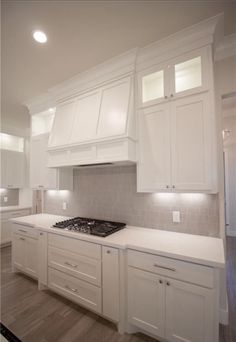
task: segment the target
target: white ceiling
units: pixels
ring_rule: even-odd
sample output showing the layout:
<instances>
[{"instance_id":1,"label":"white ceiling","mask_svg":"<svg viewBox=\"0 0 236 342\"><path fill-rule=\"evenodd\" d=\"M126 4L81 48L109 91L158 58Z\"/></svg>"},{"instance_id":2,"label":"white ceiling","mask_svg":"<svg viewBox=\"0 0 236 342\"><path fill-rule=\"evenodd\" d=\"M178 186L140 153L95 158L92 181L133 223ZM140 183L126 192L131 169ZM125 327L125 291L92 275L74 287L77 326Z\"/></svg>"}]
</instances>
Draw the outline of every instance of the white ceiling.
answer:
<instances>
[{"instance_id":1,"label":"white ceiling","mask_svg":"<svg viewBox=\"0 0 236 342\"><path fill-rule=\"evenodd\" d=\"M225 13L225 35L236 32L236 5L234 1L101 1L45 1L26 1L2 0L1 10L2 50L2 108L3 122L23 126L28 120L27 109L21 105L24 101L41 94L51 87L91 67L127 50L137 46L141 47L209 17L221 12ZM42 29L48 34L48 44L40 45L32 40L31 32L36 29Z\"/></svg>"}]
</instances>

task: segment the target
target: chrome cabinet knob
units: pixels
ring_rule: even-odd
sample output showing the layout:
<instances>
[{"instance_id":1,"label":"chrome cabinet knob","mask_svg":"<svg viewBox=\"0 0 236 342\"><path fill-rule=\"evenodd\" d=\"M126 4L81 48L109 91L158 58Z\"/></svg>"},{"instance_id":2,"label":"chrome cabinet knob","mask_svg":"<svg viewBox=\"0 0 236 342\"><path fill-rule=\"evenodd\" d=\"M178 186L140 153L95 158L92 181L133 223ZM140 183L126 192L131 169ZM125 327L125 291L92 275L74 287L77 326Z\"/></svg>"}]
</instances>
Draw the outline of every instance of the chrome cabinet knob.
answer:
<instances>
[{"instance_id":1,"label":"chrome cabinet knob","mask_svg":"<svg viewBox=\"0 0 236 342\"><path fill-rule=\"evenodd\" d=\"M169 185L166 185L166 188L169 188Z\"/></svg>"},{"instance_id":2,"label":"chrome cabinet knob","mask_svg":"<svg viewBox=\"0 0 236 342\"><path fill-rule=\"evenodd\" d=\"M106 253L109 254L112 252L109 250L107 250Z\"/></svg>"},{"instance_id":3,"label":"chrome cabinet knob","mask_svg":"<svg viewBox=\"0 0 236 342\"><path fill-rule=\"evenodd\" d=\"M163 97L166 99L169 97L166 95Z\"/></svg>"},{"instance_id":4,"label":"chrome cabinet knob","mask_svg":"<svg viewBox=\"0 0 236 342\"><path fill-rule=\"evenodd\" d=\"M162 284L164 282L161 280L159 280L159 283Z\"/></svg>"},{"instance_id":5,"label":"chrome cabinet knob","mask_svg":"<svg viewBox=\"0 0 236 342\"><path fill-rule=\"evenodd\" d=\"M170 282L166 282L166 285L169 286L170 286Z\"/></svg>"}]
</instances>

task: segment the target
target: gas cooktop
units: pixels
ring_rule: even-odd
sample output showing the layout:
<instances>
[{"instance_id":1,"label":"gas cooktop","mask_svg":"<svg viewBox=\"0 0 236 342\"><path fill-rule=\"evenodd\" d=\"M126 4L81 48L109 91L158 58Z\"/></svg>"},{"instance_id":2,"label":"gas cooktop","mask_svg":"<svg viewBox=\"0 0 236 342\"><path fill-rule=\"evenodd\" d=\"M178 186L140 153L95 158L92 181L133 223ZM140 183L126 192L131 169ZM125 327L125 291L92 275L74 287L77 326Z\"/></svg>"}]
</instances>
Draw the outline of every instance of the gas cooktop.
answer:
<instances>
[{"instance_id":1,"label":"gas cooktop","mask_svg":"<svg viewBox=\"0 0 236 342\"><path fill-rule=\"evenodd\" d=\"M106 221L94 219L79 217L74 217L76 218L69 219L64 221L58 222L53 225L53 227L71 231L76 232L94 235L102 237L105 237L120 230L124 228L126 224L118 222Z\"/></svg>"}]
</instances>

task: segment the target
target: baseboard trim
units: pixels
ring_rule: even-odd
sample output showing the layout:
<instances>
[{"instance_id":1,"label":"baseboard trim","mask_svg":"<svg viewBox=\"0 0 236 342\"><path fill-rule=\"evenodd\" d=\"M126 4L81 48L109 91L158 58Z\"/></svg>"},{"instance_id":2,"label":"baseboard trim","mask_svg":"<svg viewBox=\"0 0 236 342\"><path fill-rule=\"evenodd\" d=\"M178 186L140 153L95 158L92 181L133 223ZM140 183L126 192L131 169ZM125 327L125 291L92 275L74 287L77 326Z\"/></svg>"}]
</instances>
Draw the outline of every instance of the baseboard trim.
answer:
<instances>
[{"instance_id":1,"label":"baseboard trim","mask_svg":"<svg viewBox=\"0 0 236 342\"><path fill-rule=\"evenodd\" d=\"M226 234L228 236L232 237L236 237L236 230L235 229L231 229L227 227Z\"/></svg>"},{"instance_id":2,"label":"baseboard trim","mask_svg":"<svg viewBox=\"0 0 236 342\"><path fill-rule=\"evenodd\" d=\"M228 317L229 315L228 310L224 309L220 309L219 315L219 319L220 323L224 325L228 325L229 323L229 317Z\"/></svg>"}]
</instances>

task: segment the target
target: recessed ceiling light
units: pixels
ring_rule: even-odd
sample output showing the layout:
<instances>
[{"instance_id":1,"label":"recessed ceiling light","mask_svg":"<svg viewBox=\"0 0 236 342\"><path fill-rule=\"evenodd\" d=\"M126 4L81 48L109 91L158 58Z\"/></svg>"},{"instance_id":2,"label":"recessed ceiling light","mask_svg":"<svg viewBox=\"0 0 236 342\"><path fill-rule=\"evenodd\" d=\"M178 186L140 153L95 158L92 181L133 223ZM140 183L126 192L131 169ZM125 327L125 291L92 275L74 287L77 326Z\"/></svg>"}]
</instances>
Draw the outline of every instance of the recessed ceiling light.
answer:
<instances>
[{"instance_id":1,"label":"recessed ceiling light","mask_svg":"<svg viewBox=\"0 0 236 342\"><path fill-rule=\"evenodd\" d=\"M37 42L41 43L45 43L47 42L47 38L46 34L42 31L37 31L39 30L33 32L33 37Z\"/></svg>"}]
</instances>

